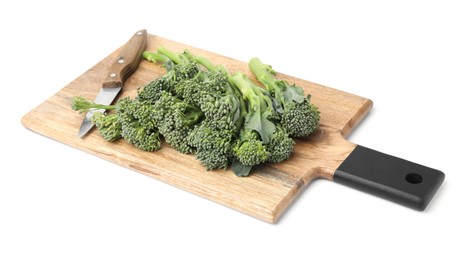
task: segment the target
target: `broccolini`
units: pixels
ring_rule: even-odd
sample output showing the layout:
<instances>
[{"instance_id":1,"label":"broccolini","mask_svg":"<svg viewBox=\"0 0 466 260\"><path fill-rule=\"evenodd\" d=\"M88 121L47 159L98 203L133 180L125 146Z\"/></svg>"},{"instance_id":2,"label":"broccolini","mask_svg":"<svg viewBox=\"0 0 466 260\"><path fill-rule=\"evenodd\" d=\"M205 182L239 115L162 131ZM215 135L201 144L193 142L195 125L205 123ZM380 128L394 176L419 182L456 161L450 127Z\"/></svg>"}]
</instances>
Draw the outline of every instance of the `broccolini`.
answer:
<instances>
[{"instance_id":1,"label":"broccolini","mask_svg":"<svg viewBox=\"0 0 466 260\"><path fill-rule=\"evenodd\" d=\"M277 113L274 108L271 99L266 91L257 86L251 81L247 77L244 73L236 73L231 77L231 81L236 85L248 102L247 114L242 132L240 138L233 149L235 155L239 162L245 166L253 166L262 163L266 161L276 163L288 159L293 149L294 142L276 119Z\"/></svg>"},{"instance_id":2,"label":"broccolini","mask_svg":"<svg viewBox=\"0 0 466 260\"><path fill-rule=\"evenodd\" d=\"M295 142L291 137L306 137L317 128L320 118L319 110L310 101L310 96L305 97L303 89L299 87L275 78L275 73L269 65L265 65L256 57L249 62L250 69L266 89L257 86L242 72L230 74L224 66L212 64L208 59L194 55L187 50L181 53L176 53L162 47L155 52L144 52L143 57L149 61L163 64L167 72L139 89L134 99L127 97L119 99L115 105L105 105L97 104L82 97L74 97L72 101L72 109L81 112L95 110L92 119L105 141L114 141L122 137L139 149L146 151L160 150L162 138L180 153L194 153L196 157L208 170L231 167L237 176L247 176L255 165L267 162L277 163L287 159L291 156ZM109 110L108 114L100 111Z\"/></svg>"},{"instance_id":3,"label":"broccolini","mask_svg":"<svg viewBox=\"0 0 466 260\"><path fill-rule=\"evenodd\" d=\"M189 135L187 139L187 144L195 148L197 158L208 170L220 168L227 168L232 160L232 145L237 136L242 124L241 109L244 105L229 82L225 71L215 66L208 61L200 57L196 57L186 50L182 53L174 53L164 48L159 48L156 54L166 56L177 66L181 64L194 63L201 65L206 69L199 69L198 73L193 77L182 80L175 85L175 92L177 96L192 105L200 108L205 117L201 123L195 126L193 130Z\"/></svg>"},{"instance_id":4,"label":"broccolini","mask_svg":"<svg viewBox=\"0 0 466 260\"><path fill-rule=\"evenodd\" d=\"M147 102L131 99L128 97L119 99L115 105L105 105L97 104L80 96L72 98L72 109L77 111L84 112L94 109L116 110L116 114L112 114L106 115L101 112L94 112L92 119L104 139L108 141L113 141L121 137L139 149L146 151L154 151L160 149L161 144L159 132L152 119L152 116L149 116L153 105Z\"/></svg>"},{"instance_id":5,"label":"broccolini","mask_svg":"<svg viewBox=\"0 0 466 260\"><path fill-rule=\"evenodd\" d=\"M249 67L251 71L256 77L273 95L276 101L276 110L280 115L280 121L284 129L293 137L305 137L311 134L318 126L320 119L320 113L317 107L310 103L310 94L305 98L304 91L301 87L294 85L289 85L286 81L275 79L275 72L270 65L265 65L257 58L252 58L249 63Z\"/></svg>"}]
</instances>

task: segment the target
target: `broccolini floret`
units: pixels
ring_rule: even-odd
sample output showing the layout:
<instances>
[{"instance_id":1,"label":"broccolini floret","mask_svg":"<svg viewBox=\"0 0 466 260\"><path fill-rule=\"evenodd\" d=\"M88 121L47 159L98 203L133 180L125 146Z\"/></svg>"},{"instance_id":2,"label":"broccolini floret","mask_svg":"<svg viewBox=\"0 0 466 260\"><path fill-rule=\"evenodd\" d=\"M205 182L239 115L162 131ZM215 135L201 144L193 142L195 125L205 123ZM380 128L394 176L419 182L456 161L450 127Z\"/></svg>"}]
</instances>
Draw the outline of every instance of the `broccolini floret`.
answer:
<instances>
[{"instance_id":1,"label":"broccolini floret","mask_svg":"<svg viewBox=\"0 0 466 260\"><path fill-rule=\"evenodd\" d=\"M175 64L171 59L163 54L145 51L142 56L152 62L163 62L167 72L162 76L157 78L142 88L138 92L137 99L148 101L155 103L160 97L163 92L167 92L175 94L175 86L180 82L187 79L194 77L199 73L199 69L195 61L186 59L173 58L180 62Z\"/></svg>"},{"instance_id":2,"label":"broccolini floret","mask_svg":"<svg viewBox=\"0 0 466 260\"><path fill-rule=\"evenodd\" d=\"M118 119L122 126L122 137L137 148L146 151L154 151L161 148L160 134L153 118L152 113L155 111L151 102L138 100L125 97L126 98L119 99L116 105L117 109Z\"/></svg>"},{"instance_id":3,"label":"broccolini floret","mask_svg":"<svg viewBox=\"0 0 466 260\"><path fill-rule=\"evenodd\" d=\"M205 121L195 127L188 137L187 142L191 145L196 148L196 158L209 170L220 168L226 169L232 161L232 145L235 139L236 133L234 130L227 128L219 127L218 121Z\"/></svg>"},{"instance_id":4,"label":"broccolini floret","mask_svg":"<svg viewBox=\"0 0 466 260\"><path fill-rule=\"evenodd\" d=\"M289 158L293 150L295 143L293 139L289 135L285 129L281 126L279 113L275 109L271 96L269 92L257 86L244 75L243 74L243 78L261 99L261 106L264 111L269 111L270 115L267 117L270 121L274 122L276 128L273 134L271 135L269 140L266 144L267 150L269 153L269 157L267 161L273 163L278 163Z\"/></svg>"},{"instance_id":5,"label":"broccolini floret","mask_svg":"<svg viewBox=\"0 0 466 260\"><path fill-rule=\"evenodd\" d=\"M96 126L99 130L100 133L105 140L110 142L115 141L120 138L122 137L122 127L121 123L118 119L118 114L105 114L101 112L95 112L92 117L92 121Z\"/></svg>"},{"instance_id":6,"label":"broccolini floret","mask_svg":"<svg viewBox=\"0 0 466 260\"><path fill-rule=\"evenodd\" d=\"M294 146L294 141L288 135L286 131L277 121L277 111L275 111L272 100L268 92L254 84L244 73L236 73L231 78L232 82L237 86L248 101L248 112L242 134L239 140L233 149L238 160L244 165L248 165L253 166L266 161L276 163L289 158Z\"/></svg>"},{"instance_id":7,"label":"broccolini floret","mask_svg":"<svg viewBox=\"0 0 466 260\"><path fill-rule=\"evenodd\" d=\"M121 133L122 131L121 123L118 120L118 114L106 114L101 110L113 110L117 107L113 105L106 105L98 104L85 98L81 96L74 96L72 100L71 108L76 111L80 113L91 111L95 111L94 112L91 119L98 129L103 138L107 141L114 141L122 137Z\"/></svg>"},{"instance_id":8,"label":"broccolini floret","mask_svg":"<svg viewBox=\"0 0 466 260\"><path fill-rule=\"evenodd\" d=\"M195 126L185 141L196 150L196 154L197 158L208 170L220 168L227 168L232 159L232 145L237 136L242 123L241 108L244 104L228 81L226 71L212 64L208 60L192 55L187 49L182 53L174 53L164 48L158 48L157 54L162 55L170 59L176 66L194 62L199 65L201 65L206 69L199 69L198 73L193 77L183 79L175 85L175 92L177 96L195 107L199 107L205 117L201 123ZM201 59L203 63L199 62Z\"/></svg>"},{"instance_id":9,"label":"broccolini floret","mask_svg":"<svg viewBox=\"0 0 466 260\"><path fill-rule=\"evenodd\" d=\"M288 133L285 130L281 125L276 125L276 130L271 136L269 141L266 145L267 150L269 153L269 157L266 162L274 163L278 163L287 159L291 156L295 143L293 139L289 137Z\"/></svg>"},{"instance_id":10,"label":"broccolini floret","mask_svg":"<svg viewBox=\"0 0 466 260\"><path fill-rule=\"evenodd\" d=\"M241 131L240 137L236 142L233 151L236 159L244 165L253 166L267 161L269 157L269 153L266 148L266 144L270 141L271 136L275 132L276 126L269 118L273 113L268 107L263 104L263 100L255 92L245 74L241 73L238 73L231 76L231 80L241 92L244 99L248 101L247 111L243 128Z\"/></svg>"},{"instance_id":11,"label":"broccolini floret","mask_svg":"<svg viewBox=\"0 0 466 260\"><path fill-rule=\"evenodd\" d=\"M252 58L249 63L249 67L251 71L262 84L273 94L277 104L276 111L279 112L281 119L280 121L284 129L293 137L305 137L311 134L318 126L320 118L320 113L317 107L310 103L310 94L306 97L302 88L295 85L289 85L286 81L275 79L275 71L268 65L263 64L258 58Z\"/></svg>"},{"instance_id":12,"label":"broccolini floret","mask_svg":"<svg viewBox=\"0 0 466 260\"><path fill-rule=\"evenodd\" d=\"M146 151L151 151L158 150L161 145L159 133L157 128L152 119L149 115L148 111L152 110L152 104L148 102L144 102L131 99L128 97L119 99L115 105L108 105L97 104L82 97L74 97L72 101L72 109L83 112L95 109L116 110L116 114L105 115L100 112L95 112L92 118L101 134L106 140L111 141L117 140L118 134L127 141L135 146L139 149Z\"/></svg>"},{"instance_id":13,"label":"broccolini floret","mask_svg":"<svg viewBox=\"0 0 466 260\"><path fill-rule=\"evenodd\" d=\"M194 126L202 118L203 113L200 109L181 100L167 92L164 92L159 99L153 106L153 110L152 114L159 131L164 137L167 143L174 147L177 150L182 153L193 153L194 151L192 146L188 144L187 139Z\"/></svg>"}]
</instances>

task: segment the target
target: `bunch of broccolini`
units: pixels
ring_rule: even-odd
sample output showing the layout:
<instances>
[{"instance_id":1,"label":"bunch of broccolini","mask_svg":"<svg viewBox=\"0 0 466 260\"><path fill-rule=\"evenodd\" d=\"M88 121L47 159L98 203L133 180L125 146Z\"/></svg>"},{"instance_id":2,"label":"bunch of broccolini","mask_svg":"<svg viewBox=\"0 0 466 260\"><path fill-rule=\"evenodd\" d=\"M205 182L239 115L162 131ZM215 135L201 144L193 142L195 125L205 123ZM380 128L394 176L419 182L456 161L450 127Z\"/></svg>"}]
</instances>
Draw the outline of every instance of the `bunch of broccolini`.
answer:
<instances>
[{"instance_id":1,"label":"bunch of broccolini","mask_svg":"<svg viewBox=\"0 0 466 260\"><path fill-rule=\"evenodd\" d=\"M290 158L295 143L292 137L307 137L318 127L320 116L318 108L310 102L310 96L305 96L302 88L277 79L273 70L256 58L250 60L249 68L266 89L256 86L242 71L231 74L222 66L215 65L205 58L196 56L186 50L181 53L176 53L162 47L155 52L143 52L143 58L155 63L162 63L166 69L166 73L139 89L137 96L133 99L128 97L118 100L115 105L108 106L97 104L82 97L74 97L72 101L72 109L81 112L85 112L91 109L106 109L109 113L95 112L92 119L104 139L113 142L121 137L139 149L146 151L154 151L161 148L161 138L181 153L193 153L207 170L231 167L237 176L247 176L255 165L267 162L277 163Z\"/></svg>"}]
</instances>

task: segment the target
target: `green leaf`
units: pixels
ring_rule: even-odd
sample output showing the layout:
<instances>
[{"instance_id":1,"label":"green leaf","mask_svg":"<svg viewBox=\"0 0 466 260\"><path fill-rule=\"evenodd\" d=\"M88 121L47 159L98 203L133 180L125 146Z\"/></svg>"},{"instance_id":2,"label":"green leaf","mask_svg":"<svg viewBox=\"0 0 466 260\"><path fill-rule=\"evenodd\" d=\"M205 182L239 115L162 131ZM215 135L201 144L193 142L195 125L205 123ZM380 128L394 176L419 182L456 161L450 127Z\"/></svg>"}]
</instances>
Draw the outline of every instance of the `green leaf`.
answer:
<instances>
[{"instance_id":1,"label":"green leaf","mask_svg":"<svg viewBox=\"0 0 466 260\"><path fill-rule=\"evenodd\" d=\"M304 90L302 88L295 85L292 85L285 88L283 88L283 92L282 93L283 97L287 103L290 103L294 101L294 102L299 103L303 102L305 98L304 94Z\"/></svg>"},{"instance_id":2,"label":"green leaf","mask_svg":"<svg viewBox=\"0 0 466 260\"><path fill-rule=\"evenodd\" d=\"M241 164L241 162L235 159L232 163L232 169L236 176L241 177L245 177L249 175L252 169L252 166L246 165Z\"/></svg>"},{"instance_id":3,"label":"green leaf","mask_svg":"<svg viewBox=\"0 0 466 260\"><path fill-rule=\"evenodd\" d=\"M250 111L247 115L245 121L244 129L247 130L251 131L254 130L258 132L260 131L261 127L261 115L260 111L259 102L256 102L256 104L253 108L251 103L249 104L250 106Z\"/></svg>"},{"instance_id":4,"label":"green leaf","mask_svg":"<svg viewBox=\"0 0 466 260\"><path fill-rule=\"evenodd\" d=\"M276 128L275 124L268 119L272 114L270 111L265 111L261 116L261 128L258 132L260 135L263 142L263 143L267 144L269 142L272 135L275 132Z\"/></svg>"},{"instance_id":5,"label":"green leaf","mask_svg":"<svg viewBox=\"0 0 466 260\"><path fill-rule=\"evenodd\" d=\"M250 131L256 131L260 136L263 143L268 143L272 134L274 133L276 128L275 124L267 118L271 115L271 111L266 111L261 113L260 107L261 106L257 105L251 108L252 110L248 115L245 121L244 129ZM253 98L260 99L257 96ZM260 104L257 101L256 104Z\"/></svg>"}]
</instances>

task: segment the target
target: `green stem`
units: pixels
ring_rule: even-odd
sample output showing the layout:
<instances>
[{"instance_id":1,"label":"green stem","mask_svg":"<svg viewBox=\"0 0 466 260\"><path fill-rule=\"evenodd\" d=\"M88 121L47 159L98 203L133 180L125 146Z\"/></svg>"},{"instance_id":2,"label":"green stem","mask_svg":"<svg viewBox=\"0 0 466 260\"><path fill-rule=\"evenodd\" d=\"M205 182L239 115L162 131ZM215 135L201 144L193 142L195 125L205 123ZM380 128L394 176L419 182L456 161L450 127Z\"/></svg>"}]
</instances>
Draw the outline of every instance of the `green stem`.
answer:
<instances>
[{"instance_id":1,"label":"green stem","mask_svg":"<svg viewBox=\"0 0 466 260\"><path fill-rule=\"evenodd\" d=\"M94 106L89 109L100 109L111 110L116 109L116 106L112 105L111 105L95 104Z\"/></svg>"},{"instance_id":2,"label":"green stem","mask_svg":"<svg viewBox=\"0 0 466 260\"><path fill-rule=\"evenodd\" d=\"M266 111L266 109L270 109L273 110L272 102L271 101L269 97L264 94L265 90L262 88L253 83L246 75L243 75L243 78L249 86L254 92L260 99L261 109L262 111Z\"/></svg>"},{"instance_id":3,"label":"green stem","mask_svg":"<svg viewBox=\"0 0 466 260\"><path fill-rule=\"evenodd\" d=\"M170 59L168 57L158 53L154 52L144 51L142 55L144 59L148 60L149 61L154 63L158 63L159 62L164 63Z\"/></svg>"},{"instance_id":4,"label":"green stem","mask_svg":"<svg viewBox=\"0 0 466 260\"><path fill-rule=\"evenodd\" d=\"M249 67L251 71L262 84L270 91L275 89L276 87L276 83L277 79L274 77L275 73L275 72L271 67L271 66L264 64L257 58L252 58L249 63Z\"/></svg>"},{"instance_id":5,"label":"green stem","mask_svg":"<svg viewBox=\"0 0 466 260\"><path fill-rule=\"evenodd\" d=\"M169 50L164 47L161 47L157 49L157 51L158 53L167 57L171 60L176 64L184 63L182 62L184 61L180 58L179 54L173 52Z\"/></svg>"},{"instance_id":6,"label":"green stem","mask_svg":"<svg viewBox=\"0 0 466 260\"><path fill-rule=\"evenodd\" d=\"M239 90L242 94L244 99L248 100L250 104L250 107L253 107L255 105L257 105L255 101L257 96L253 89L251 87L247 79L245 74L241 73L237 73L233 75L230 78L232 82Z\"/></svg>"},{"instance_id":7,"label":"green stem","mask_svg":"<svg viewBox=\"0 0 466 260\"><path fill-rule=\"evenodd\" d=\"M195 56L195 58L196 62L200 64L206 68L211 71L217 71L219 70L217 66L216 66L207 59L203 57L197 56Z\"/></svg>"},{"instance_id":8,"label":"green stem","mask_svg":"<svg viewBox=\"0 0 466 260\"><path fill-rule=\"evenodd\" d=\"M116 105L108 105L98 104L92 101L88 100L81 96L75 96L74 98L73 96L71 108L76 111L79 111L80 113L85 112L91 109L98 109L111 110L116 109Z\"/></svg>"}]
</instances>

